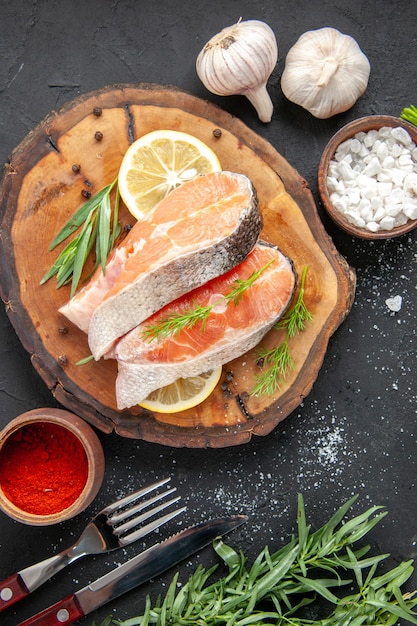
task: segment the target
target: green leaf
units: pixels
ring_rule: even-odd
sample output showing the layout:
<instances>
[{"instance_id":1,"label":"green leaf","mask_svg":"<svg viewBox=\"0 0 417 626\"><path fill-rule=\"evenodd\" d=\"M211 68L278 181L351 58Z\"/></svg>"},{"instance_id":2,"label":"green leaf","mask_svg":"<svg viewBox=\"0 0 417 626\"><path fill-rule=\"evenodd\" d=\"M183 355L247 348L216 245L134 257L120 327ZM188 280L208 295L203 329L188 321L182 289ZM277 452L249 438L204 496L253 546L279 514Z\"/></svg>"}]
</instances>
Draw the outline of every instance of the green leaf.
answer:
<instances>
[{"instance_id":1,"label":"green leaf","mask_svg":"<svg viewBox=\"0 0 417 626\"><path fill-rule=\"evenodd\" d=\"M393 581L396 586L400 586L406 582L410 577L414 570L412 563L413 563L412 559L407 561L403 562L393 569L380 576L373 580L373 587L377 589L382 587L389 586Z\"/></svg>"},{"instance_id":2,"label":"green leaf","mask_svg":"<svg viewBox=\"0 0 417 626\"><path fill-rule=\"evenodd\" d=\"M391 602L379 600L378 601L368 600L367 604L376 608L377 609L385 611L390 614L395 615L396 617L408 620L411 624L417 624L417 616L413 617L407 609L405 610L401 607Z\"/></svg>"},{"instance_id":3,"label":"green leaf","mask_svg":"<svg viewBox=\"0 0 417 626\"><path fill-rule=\"evenodd\" d=\"M372 507L372 508L342 525L339 530L335 534L335 540L340 543L348 541L352 543L359 540L371 530L387 513L387 511L376 516L372 520L371 516L378 510L383 507Z\"/></svg>"},{"instance_id":4,"label":"green leaf","mask_svg":"<svg viewBox=\"0 0 417 626\"><path fill-rule=\"evenodd\" d=\"M109 193L114 185L114 181L113 183L104 187L100 190L86 202L83 204L58 233L50 245L50 250L52 250L76 231L85 221L91 212L95 210L101 203L104 196Z\"/></svg>"},{"instance_id":5,"label":"green leaf","mask_svg":"<svg viewBox=\"0 0 417 626\"><path fill-rule=\"evenodd\" d=\"M213 543L213 547L218 556L223 560L230 570L234 569L236 566L240 566L241 562L241 558L239 554L231 547L224 543L222 539L219 537L214 539Z\"/></svg>"},{"instance_id":6,"label":"green leaf","mask_svg":"<svg viewBox=\"0 0 417 626\"><path fill-rule=\"evenodd\" d=\"M120 195L118 186L116 186L116 193L113 210L113 219L111 239L109 243L109 247L108 254L114 246L116 239L120 233L119 211L120 199Z\"/></svg>"},{"instance_id":7,"label":"green leaf","mask_svg":"<svg viewBox=\"0 0 417 626\"><path fill-rule=\"evenodd\" d=\"M326 524L313 534L313 537L318 540L321 536L321 543L328 543L334 532L336 528L341 522L352 507L354 503L357 499L359 495L354 495L342 505L339 508L333 515Z\"/></svg>"},{"instance_id":8,"label":"green leaf","mask_svg":"<svg viewBox=\"0 0 417 626\"><path fill-rule=\"evenodd\" d=\"M85 226L84 226L79 239L74 259L72 284L70 298L74 295L78 285L84 265L86 259L91 249L91 236L93 229L93 224L91 220L86 222Z\"/></svg>"},{"instance_id":9,"label":"green leaf","mask_svg":"<svg viewBox=\"0 0 417 626\"><path fill-rule=\"evenodd\" d=\"M316 579L312 579L295 575L295 578L301 582L306 590L310 590L317 593L330 602L334 604L338 604L338 598L334 594L329 591L329 584L335 583L333 581L329 581ZM345 580L340 584L348 584L352 582L351 580Z\"/></svg>"},{"instance_id":10,"label":"green leaf","mask_svg":"<svg viewBox=\"0 0 417 626\"><path fill-rule=\"evenodd\" d=\"M306 523L305 509L304 502L302 494L298 494L297 524L298 530L298 539L302 552L305 548L307 543L307 539L309 535L309 528Z\"/></svg>"},{"instance_id":11,"label":"green leaf","mask_svg":"<svg viewBox=\"0 0 417 626\"><path fill-rule=\"evenodd\" d=\"M97 247L97 261L102 267L103 273L105 273L106 261L107 259L110 236L111 211L110 198L107 193L103 198L100 206L98 226Z\"/></svg>"}]
</instances>

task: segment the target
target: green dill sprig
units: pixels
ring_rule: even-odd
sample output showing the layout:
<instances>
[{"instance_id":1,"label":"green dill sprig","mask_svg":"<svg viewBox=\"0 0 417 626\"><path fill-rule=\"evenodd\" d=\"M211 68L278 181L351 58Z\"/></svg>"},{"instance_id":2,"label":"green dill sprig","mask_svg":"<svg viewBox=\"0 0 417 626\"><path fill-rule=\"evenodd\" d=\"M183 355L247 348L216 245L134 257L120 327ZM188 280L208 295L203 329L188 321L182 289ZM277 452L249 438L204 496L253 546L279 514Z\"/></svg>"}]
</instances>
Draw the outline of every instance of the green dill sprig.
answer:
<instances>
[{"instance_id":1,"label":"green dill sprig","mask_svg":"<svg viewBox=\"0 0 417 626\"><path fill-rule=\"evenodd\" d=\"M291 338L299 332L304 330L307 322L312 321L312 316L306 307L304 298L305 294L305 283L307 272L307 266L304 266L301 278L299 293L296 302L286 314L276 323L275 328L278 329L283 329L287 330L287 335Z\"/></svg>"},{"instance_id":2,"label":"green dill sprig","mask_svg":"<svg viewBox=\"0 0 417 626\"><path fill-rule=\"evenodd\" d=\"M305 266L302 273L299 292L296 302L287 312L273 327L278 330L286 330L285 338L281 344L271 349L261 348L256 353L258 361L261 361L263 366L262 372L256 376L255 384L251 395L269 396L273 395L281 385L283 380L295 366L290 350L289 340L297 334L305 329L306 323L312 320L312 316L306 307L304 298L305 294L305 283L307 272L307 266Z\"/></svg>"},{"instance_id":3,"label":"green dill sprig","mask_svg":"<svg viewBox=\"0 0 417 626\"><path fill-rule=\"evenodd\" d=\"M405 120L416 126L417 126L417 107L413 105L410 105L410 106L403 109L400 115L400 118Z\"/></svg>"},{"instance_id":4,"label":"green dill sprig","mask_svg":"<svg viewBox=\"0 0 417 626\"><path fill-rule=\"evenodd\" d=\"M184 584L180 584L178 572L174 577L164 597L159 595L154 604L146 597L143 615L124 620L109 617L101 626L135 626L245 626L262 624L272 626L345 626L394 625L401 619L417 625L417 615L413 610L417 603L416 593L402 593L401 588L413 572L412 560L406 561L377 576L377 567L390 555L386 554L370 555L370 546L363 543L363 539L387 514L376 505L353 518L345 519L355 501L356 496L344 503L322 527L313 532L306 521L304 502L301 493L298 497L297 520L297 532L286 545L272 553L266 545L250 566L243 552L238 552L220 538L214 539L213 548L229 572L210 583L218 564L206 570L200 564ZM308 619L307 613L323 616L318 619Z\"/></svg>"},{"instance_id":5,"label":"green dill sprig","mask_svg":"<svg viewBox=\"0 0 417 626\"><path fill-rule=\"evenodd\" d=\"M255 384L251 392L252 395L268 396L272 396L279 388L283 380L288 373L295 368L295 363L291 355L289 344L289 335L287 334L283 342L279 345L271 349L264 348L260 348L256 351L256 355L258 362L262 362L262 372L256 375Z\"/></svg>"},{"instance_id":6,"label":"green dill sprig","mask_svg":"<svg viewBox=\"0 0 417 626\"><path fill-rule=\"evenodd\" d=\"M223 304L227 307L231 302L236 306L245 293L262 274L274 261L271 260L261 268L255 271L246 279L236 279L234 282L234 288L227 294L223 296L210 305L201 306L197 303L191 308L180 314L174 313L166 316L159 320L154 324L147 325L143 332L144 339L149 341L156 340L160 340L170 336L177 335L185 328L191 329L197 324L201 324L201 331L204 332L205 324L210 314L215 307Z\"/></svg>"},{"instance_id":7,"label":"green dill sprig","mask_svg":"<svg viewBox=\"0 0 417 626\"><path fill-rule=\"evenodd\" d=\"M63 249L48 272L41 278L40 285L46 282L56 274L57 288L71 282L71 288L70 297L73 297L78 286L85 263L91 251L95 248L96 261L94 269L101 264L104 274L107 257L114 245L115 240L121 230L118 221L118 214L120 198L116 178L112 183L104 187L81 206L60 231L50 245L49 249L53 250L70 236L80 229L74 237ZM110 195L115 186L116 192L113 210L111 206Z\"/></svg>"}]
</instances>

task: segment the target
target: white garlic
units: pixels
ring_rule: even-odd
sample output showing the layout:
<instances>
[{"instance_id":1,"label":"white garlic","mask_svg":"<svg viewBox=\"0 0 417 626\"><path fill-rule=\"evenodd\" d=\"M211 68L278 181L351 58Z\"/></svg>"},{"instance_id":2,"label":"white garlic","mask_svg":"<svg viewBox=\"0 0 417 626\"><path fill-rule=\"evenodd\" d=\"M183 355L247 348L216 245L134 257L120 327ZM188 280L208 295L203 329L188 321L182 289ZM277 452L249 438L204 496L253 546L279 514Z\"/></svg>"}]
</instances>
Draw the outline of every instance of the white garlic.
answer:
<instances>
[{"instance_id":1,"label":"white garlic","mask_svg":"<svg viewBox=\"0 0 417 626\"><path fill-rule=\"evenodd\" d=\"M281 80L282 91L289 100L303 107L317 118L324 119L345 111L350 108L365 91L367 86L370 72L370 64L368 59L351 36L343 34L334 28L326 27L304 33L288 52Z\"/></svg>"},{"instance_id":2,"label":"white garlic","mask_svg":"<svg viewBox=\"0 0 417 626\"><path fill-rule=\"evenodd\" d=\"M262 122L270 122L272 117L273 105L266 87L267 81L277 62L278 52L276 39L273 31L266 23L258 20L246 20L226 28L209 40L197 57L196 66L198 76L208 90L217 95L245 95L255 108Z\"/></svg>"}]
</instances>

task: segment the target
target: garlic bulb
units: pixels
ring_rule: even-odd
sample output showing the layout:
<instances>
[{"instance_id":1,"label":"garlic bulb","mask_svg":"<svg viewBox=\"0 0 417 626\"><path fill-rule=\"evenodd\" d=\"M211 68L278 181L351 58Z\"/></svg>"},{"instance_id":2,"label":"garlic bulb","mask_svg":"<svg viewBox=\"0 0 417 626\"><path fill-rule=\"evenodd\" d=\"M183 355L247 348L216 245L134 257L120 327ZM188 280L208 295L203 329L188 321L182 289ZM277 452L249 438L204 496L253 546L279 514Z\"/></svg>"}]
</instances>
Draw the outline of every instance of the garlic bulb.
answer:
<instances>
[{"instance_id":1,"label":"garlic bulb","mask_svg":"<svg viewBox=\"0 0 417 626\"><path fill-rule=\"evenodd\" d=\"M255 108L261 121L270 123L273 110L273 105L266 87L267 81L277 62L278 52L276 39L273 31L265 22L254 20L240 21L236 24L226 28L209 40L197 57L196 66L198 76L208 90L217 95L245 95Z\"/></svg>"},{"instance_id":2,"label":"garlic bulb","mask_svg":"<svg viewBox=\"0 0 417 626\"><path fill-rule=\"evenodd\" d=\"M368 59L351 36L343 34L335 29L327 27L304 33L288 52L281 80L282 91L288 99L304 108L317 118L325 119L349 109L366 90L370 72L370 64Z\"/></svg>"}]
</instances>

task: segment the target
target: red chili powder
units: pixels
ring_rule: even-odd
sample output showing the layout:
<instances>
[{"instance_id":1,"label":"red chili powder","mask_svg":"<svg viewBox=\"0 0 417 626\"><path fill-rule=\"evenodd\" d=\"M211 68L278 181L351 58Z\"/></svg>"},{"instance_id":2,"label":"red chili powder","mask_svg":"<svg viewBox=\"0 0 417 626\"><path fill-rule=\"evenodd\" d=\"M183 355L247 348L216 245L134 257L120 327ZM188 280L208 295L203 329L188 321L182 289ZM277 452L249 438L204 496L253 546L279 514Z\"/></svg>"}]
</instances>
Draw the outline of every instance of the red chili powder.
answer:
<instances>
[{"instance_id":1,"label":"red chili powder","mask_svg":"<svg viewBox=\"0 0 417 626\"><path fill-rule=\"evenodd\" d=\"M46 515L59 512L69 507L81 493L87 481L88 463L85 451L79 439L71 432L65 428L49 422L36 422L23 427L13 433L2 446L0 457L0 485L6 497L17 507L29 513L37 515Z\"/></svg>"}]
</instances>

